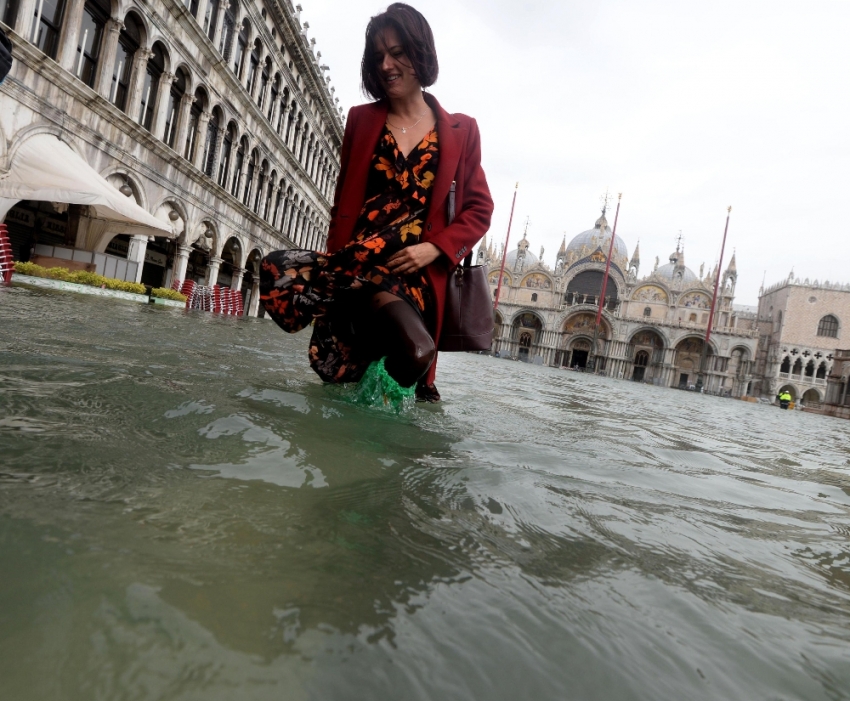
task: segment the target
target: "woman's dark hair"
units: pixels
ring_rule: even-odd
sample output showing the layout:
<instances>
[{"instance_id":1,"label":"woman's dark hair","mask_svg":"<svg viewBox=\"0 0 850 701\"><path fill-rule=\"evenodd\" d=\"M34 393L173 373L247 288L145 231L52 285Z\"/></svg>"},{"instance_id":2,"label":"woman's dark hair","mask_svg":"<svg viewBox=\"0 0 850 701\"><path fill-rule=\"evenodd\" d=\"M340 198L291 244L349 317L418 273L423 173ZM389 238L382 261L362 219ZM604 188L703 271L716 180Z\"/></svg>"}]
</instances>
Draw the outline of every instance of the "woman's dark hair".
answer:
<instances>
[{"instance_id":1,"label":"woman's dark hair","mask_svg":"<svg viewBox=\"0 0 850 701\"><path fill-rule=\"evenodd\" d=\"M422 86L427 88L437 81L439 69L433 34L429 24L422 14L412 7L404 3L397 2L390 5L386 11L371 18L366 30L364 52L361 65L362 91L376 99L384 99L386 95L378 76L378 68L374 56L377 45L386 29L393 29L397 34L405 54Z\"/></svg>"}]
</instances>

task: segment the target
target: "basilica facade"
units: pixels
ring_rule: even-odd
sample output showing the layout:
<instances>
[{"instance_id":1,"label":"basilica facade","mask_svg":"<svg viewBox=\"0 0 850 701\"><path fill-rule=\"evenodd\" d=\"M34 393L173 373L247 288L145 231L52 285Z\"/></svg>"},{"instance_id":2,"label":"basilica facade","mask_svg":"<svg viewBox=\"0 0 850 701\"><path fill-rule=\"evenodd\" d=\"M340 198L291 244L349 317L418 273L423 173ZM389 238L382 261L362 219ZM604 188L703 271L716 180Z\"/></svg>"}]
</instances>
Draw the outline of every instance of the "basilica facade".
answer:
<instances>
[{"instance_id":1,"label":"basilica facade","mask_svg":"<svg viewBox=\"0 0 850 701\"><path fill-rule=\"evenodd\" d=\"M0 92L0 172L26 172L25 152L63 153L63 161L80 163L79 179L92 178L91 189L110 185L164 224L162 229L139 230L139 226L103 219L80 198L50 200L0 199L0 220L7 225L15 259L24 261L38 255L107 268L111 275L160 287L187 280L241 290L250 314L258 311L259 260L271 250L295 246L321 249L324 245L343 132L342 112L308 24L300 22L301 7L285 0L0 0L0 17L13 44L14 65Z\"/></svg>"},{"instance_id":2,"label":"basilica facade","mask_svg":"<svg viewBox=\"0 0 850 701\"><path fill-rule=\"evenodd\" d=\"M579 369L591 368L606 375L673 387L692 388L698 384L716 272L700 268L699 275L686 266L684 252L680 244L662 266L657 258L649 274L641 275L640 246L636 245L630 256L626 243L618 236L614 240L600 325L596 327L596 316L613 234L604 211L593 227L562 243L552 268L532 252L526 236L505 256L505 268L499 285L502 256L485 238L477 251L477 263L488 265L491 293L499 295L492 353L549 366ZM752 394L758 334L756 313L733 305L737 275L735 255L721 276L713 331L705 355L702 384L707 392L736 397Z\"/></svg>"}]
</instances>

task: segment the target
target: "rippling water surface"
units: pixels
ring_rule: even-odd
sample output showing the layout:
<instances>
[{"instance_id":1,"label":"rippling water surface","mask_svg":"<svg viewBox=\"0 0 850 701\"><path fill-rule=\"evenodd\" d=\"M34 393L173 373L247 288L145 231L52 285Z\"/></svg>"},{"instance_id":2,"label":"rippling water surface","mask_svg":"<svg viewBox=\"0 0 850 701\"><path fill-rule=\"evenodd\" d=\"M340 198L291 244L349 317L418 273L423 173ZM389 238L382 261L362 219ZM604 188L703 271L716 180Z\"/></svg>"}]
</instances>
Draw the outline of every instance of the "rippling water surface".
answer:
<instances>
[{"instance_id":1,"label":"rippling water surface","mask_svg":"<svg viewBox=\"0 0 850 701\"><path fill-rule=\"evenodd\" d=\"M438 383L445 402L396 416L352 406L341 391L323 386L305 364L306 334L288 337L267 321L224 318L87 297L15 288L0 291L0 698L13 700L282 699L806 699L850 699L850 422L472 355L442 356Z\"/></svg>"}]
</instances>

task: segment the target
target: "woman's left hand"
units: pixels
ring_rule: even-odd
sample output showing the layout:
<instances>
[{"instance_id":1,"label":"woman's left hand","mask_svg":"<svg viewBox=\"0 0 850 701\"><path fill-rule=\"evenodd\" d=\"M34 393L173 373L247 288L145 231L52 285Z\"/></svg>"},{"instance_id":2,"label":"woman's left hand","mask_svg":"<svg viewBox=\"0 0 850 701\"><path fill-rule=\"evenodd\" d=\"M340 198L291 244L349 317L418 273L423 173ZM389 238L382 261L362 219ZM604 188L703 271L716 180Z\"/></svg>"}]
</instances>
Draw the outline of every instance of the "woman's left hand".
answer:
<instances>
[{"instance_id":1,"label":"woman's left hand","mask_svg":"<svg viewBox=\"0 0 850 701\"><path fill-rule=\"evenodd\" d=\"M391 273L396 274L409 274L417 271L435 261L441 254L441 250L433 244L428 242L418 244L406 247L392 255L387 261L387 265Z\"/></svg>"}]
</instances>

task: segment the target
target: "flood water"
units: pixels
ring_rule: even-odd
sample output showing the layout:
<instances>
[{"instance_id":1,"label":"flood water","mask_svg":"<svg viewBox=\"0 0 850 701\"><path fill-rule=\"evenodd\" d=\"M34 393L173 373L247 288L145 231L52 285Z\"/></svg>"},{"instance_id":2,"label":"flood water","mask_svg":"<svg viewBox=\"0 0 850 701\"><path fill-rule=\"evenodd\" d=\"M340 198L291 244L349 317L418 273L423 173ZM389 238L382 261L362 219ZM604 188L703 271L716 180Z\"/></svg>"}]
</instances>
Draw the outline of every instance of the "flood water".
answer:
<instances>
[{"instance_id":1,"label":"flood water","mask_svg":"<svg viewBox=\"0 0 850 701\"><path fill-rule=\"evenodd\" d=\"M0 699L26 700L551 699L666 699L850 699L850 421L471 355L442 356L437 383L445 401L398 416L352 405L343 391L323 386L306 365L306 333L287 337L268 321L227 317L14 287L0 290Z\"/></svg>"}]
</instances>

